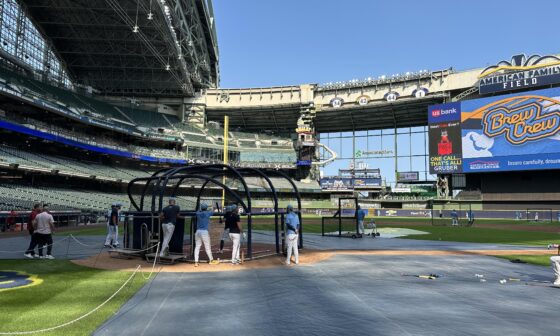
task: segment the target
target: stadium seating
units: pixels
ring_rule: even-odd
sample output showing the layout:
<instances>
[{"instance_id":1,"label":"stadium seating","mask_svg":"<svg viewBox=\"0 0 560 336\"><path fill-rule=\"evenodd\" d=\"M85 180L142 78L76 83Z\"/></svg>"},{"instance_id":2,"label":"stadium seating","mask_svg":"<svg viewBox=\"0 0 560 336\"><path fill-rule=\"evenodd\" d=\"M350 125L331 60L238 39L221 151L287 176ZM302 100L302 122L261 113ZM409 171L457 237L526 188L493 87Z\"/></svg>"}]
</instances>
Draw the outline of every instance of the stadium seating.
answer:
<instances>
[{"instance_id":1,"label":"stadium seating","mask_svg":"<svg viewBox=\"0 0 560 336\"><path fill-rule=\"evenodd\" d=\"M21 150L10 146L3 145L0 148L0 162L11 164L18 164L22 166L35 167L53 170L63 171L76 174L84 174L89 176L93 176L122 179L123 181L127 181L137 177L142 177L151 175L151 173L140 170L125 168L117 168L96 163L80 161L71 159Z\"/></svg>"}]
</instances>

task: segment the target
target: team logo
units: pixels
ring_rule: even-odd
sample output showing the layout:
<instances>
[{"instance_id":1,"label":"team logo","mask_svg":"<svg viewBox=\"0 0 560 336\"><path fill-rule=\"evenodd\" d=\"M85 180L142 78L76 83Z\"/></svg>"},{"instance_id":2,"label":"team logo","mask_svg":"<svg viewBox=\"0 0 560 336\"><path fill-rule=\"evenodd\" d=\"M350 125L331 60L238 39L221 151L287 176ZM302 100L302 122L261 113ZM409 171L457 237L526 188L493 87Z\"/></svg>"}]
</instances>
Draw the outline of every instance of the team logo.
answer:
<instances>
[{"instance_id":1,"label":"team logo","mask_svg":"<svg viewBox=\"0 0 560 336\"><path fill-rule=\"evenodd\" d=\"M342 98L336 97L332 99L331 98L330 104L332 107L337 108L341 107L344 103L344 100Z\"/></svg>"},{"instance_id":2,"label":"team logo","mask_svg":"<svg viewBox=\"0 0 560 336\"><path fill-rule=\"evenodd\" d=\"M24 288L41 284L43 280L38 278L36 275L32 275L17 271L0 271L0 292L9 290L18 289Z\"/></svg>"},{"instance_id":3,"label":"team logo","mask_svg":"<svg viewBox=\"0 0 560 336\"><path fill-rule=\"evenodd\" d=\"M534 55L527 57L522 54L516 55L511 58L511 61L504 60L495 65L490 66L484 69L478 78L486 77L494 74L498 72L508 72L517 71L534 70L550 66L556 65L560 65L560 58L552 55L542 56L538 55Z\"/></svg>"},{"instance_id":4,"label":"team logo","mask_svg":"<svg viewBox=\"0 0 560 336\"><path fill-rule=\"evenodd\" d=\"M489 137L495 137L503 134L510 144L520 145L530 141L534 141L554 135L560 130L560 111L557 109L550 109L549 106L551 99L547 97L533 96L519 96L512 99L506 99L499 102L487 110L482 119L483 133ZM560 104L559 102L554 101L553 105ZM543 107L543 101L544 103L548 107Z\"/></svg>"}]
</instances>

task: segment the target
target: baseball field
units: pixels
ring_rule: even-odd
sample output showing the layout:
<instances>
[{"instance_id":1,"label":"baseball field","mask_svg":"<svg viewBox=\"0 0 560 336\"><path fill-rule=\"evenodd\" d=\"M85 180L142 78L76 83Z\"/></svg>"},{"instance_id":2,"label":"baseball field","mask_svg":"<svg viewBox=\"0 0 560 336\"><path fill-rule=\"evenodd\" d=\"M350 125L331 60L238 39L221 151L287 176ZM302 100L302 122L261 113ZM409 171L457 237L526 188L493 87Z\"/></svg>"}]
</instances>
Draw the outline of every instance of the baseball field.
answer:
<instances>
[{"instance_id":1,"label":"baseball field","mask_svg":"<svg viewBox=\"0 0 560 336\"><path fill-rule=\"evenodd\" d=\"M346 309L349 320L362 321L363 313L356 311L354 306L372 310L363 322L369 327L373 321L386 321L387 332L398 330L413 334L414 328L408 318L396 323L390 315L392 304L412 302L436 293L435 302L443 305L463 290L484 295L486 300L509 302L537 297L545 301L549 295L557 296L560 291L549 291L545 286L521 286L520 283L546 283L552 276L549 257L557 251L546 246L560 241L560 224L499 220L478 220L473 227L432 226L429 220L402 218L377 218L379 230L406 228L424 233L392 239L345 239L320 237L321 223L319 217L305 217L303 226L305 247L301 252L302 262L296 267L285 268L276 255L265 262L247 262L238 269L218 265L211 269L203 266L199 272L186 273L181 270L192 265L166 266L151 275L151 265L138 259L129 261L122 269L105 269L82 266L77 260L105 260L101 248L105 226L95 226L57 233L54 249L57 260L24 260L21 253L9 253L25 248L28 237L22 234L1 238L0 273L0 335L16 335L20 332L38 331L40 335L173 334L173 329L164 323L173 315L178 304L184 304L192 314L176 321L177 325L206 320L215 311L221 312L220 304L246 306L233 315L242 320L250 320L238 329L245 334L259 335L267 329L249 315L264 303L269 314L276 314L275 304L300 311L316 304L342 304L340 310ZM310 326L326 334L333 330L333 322L307 324L300 316L296 316L297 331L309 330ZM515 330L518 311L514 308L509 318L499 315L497 327ZM9 271L30 277L29 284L10 288L1 286L11 281ZM224 329L209 323L191 325L192 334L209 334ZM252 229L265 232L272 229L271 218L257 218ZM461 297L463 301L456 308L472 315L478 304ZM508 297L508 286L516 286L524 292L516 298ZM293 281L301 285L291 293L281 287ZM402 292L407 285L419 290L412 298ZM476 272L484 273L488 282L483 285L473 277ZM237 291L234 300L217 289L226 288ZM388 304L387 312L381 312L371 306L382 302ZM430 327L433 332L449 332L448 326ZM432 281L420 278L424 274L442 274ZM367 334L367 328L360 324L355 334ZM507 285L497 286L498 280L510 279ZM286 319L278 318L270 323L281 325ZM322 311L319 317L337 319ZM290 298L269 297L279 293ZM546 329L542 334L554 331L557 326ZM370 295L367 299L362 298L363 293ZM443 323L441 317L431 317ZM492 328L485 324L479 328ZM376 286L385 292L375 291Z\"/></svg>"}]
</instances>

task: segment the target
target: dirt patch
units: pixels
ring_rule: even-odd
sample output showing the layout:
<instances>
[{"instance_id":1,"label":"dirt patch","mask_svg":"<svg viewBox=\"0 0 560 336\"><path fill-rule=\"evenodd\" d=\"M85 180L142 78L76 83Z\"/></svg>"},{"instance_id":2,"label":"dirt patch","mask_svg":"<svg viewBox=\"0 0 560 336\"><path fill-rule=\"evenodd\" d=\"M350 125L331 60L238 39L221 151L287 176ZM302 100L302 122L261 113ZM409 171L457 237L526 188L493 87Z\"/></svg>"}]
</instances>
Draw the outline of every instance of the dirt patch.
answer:
<instances>
[{"instance_id":1,"label":"dirt patch","mask_svg":"<svg viewBox=\"0 0 560 336\"><path fill-rule=\"evenodd\" d=\"M480 255L491 256L514 255L556 255L556 250L531 249L521 250L469 250L455 251L433 250L333 250L329 251L304 249L300 251L300 258L298 266L315 264L328 259L335 255L373 255L388 256L392 255L397 256L405 255L426 256ZM239 265L232 265L231 263L223 261L217 265L212 265L205 263L200 263L199 267L195 267L192 262L182 262L172 265L155 265L155 272L186 272L190 273L207 272L239 271L244 270L269 268L278 267L297 267L292 262L292 266L287 266L283 264L285 257L275 255L247 261ZM152 272L152 264L138 258L130 259L123 259L111 258L106 251L98 256L93 256L86 259L72 260L73 263L80 265L99 269L133 271L138 265L142 265L141 272Z\"/></svg>"}]
</instances>

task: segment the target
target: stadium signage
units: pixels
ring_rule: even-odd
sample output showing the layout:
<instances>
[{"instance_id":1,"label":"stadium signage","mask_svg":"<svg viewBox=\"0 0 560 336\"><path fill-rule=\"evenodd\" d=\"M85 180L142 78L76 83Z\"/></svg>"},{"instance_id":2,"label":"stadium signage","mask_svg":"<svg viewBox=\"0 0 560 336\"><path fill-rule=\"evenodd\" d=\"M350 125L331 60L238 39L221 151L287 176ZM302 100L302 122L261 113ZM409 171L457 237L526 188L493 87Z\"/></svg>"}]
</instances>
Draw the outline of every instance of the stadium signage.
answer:
<instances>
[{"instance_id":1,"label":"stadium signage","mask_svg":"<svg viewBox=\"0 0 560 336\"><path fill-rule=\"evenodd\" d=\"M432 174L530 170L551 169L560 169L560 99L560 87L535 91L516 93L507 95L469 100L458 103L457 108L459 117L456 121L436 122L444 115L433 116L434 110L450 110L451 104L430 107L428 116L431 121L429 125L430 170Z\"/></svg>"},{"instance_id":2,"label":"stadium signage","mask_svg":"<svg viewBox=\"0 0 560 336\"><path fill-rule=\"evenodd\" d=\"M557 111L543 114L541 105L535 102L531 102L511 109L506 106L501 106L497 108L489 110L484 116L482 121L484 134L489 137L495 137L504 134L508 142L518 145L528 142L544 138L555 134L559 131L560 125L560 112Z\"/></svg>"},{"instance_id":3,"label":"stadium signage","mask_svg":"<svg viewBox=\"0 0 560 336\"><path fill-rule=\"evenodd\" d=\"M422 98L426 96L428 94L429 90L426 88L421 87L421 88L416 89L412 92L412 96L416 98Z\"/></svg>"},{"instance_id":4,"label":"stadium signage","mask_svg":"<svg viewBox=\"0 0 560 336\"><path fill-rule=\"evenodd\" d=\"M371 99L370 97L366 95L361 95L363 96L358 97L356 101L359 104L357 105L363 106L367 105Z\"/></svg>"},{"instance_id":5,"label":"stadium signage","mask_svg":"<svg viewBox=\"0 0 560 336\"><path fill-rule=\"evenodd\" d=\"M419 172L415 171L417 172L397 172L397 182L403 182L418 181L419 179Z\"/></svg>"},{"instance_id":6,"label":"stadium signage","mask_svg":"<svg viewBox=\"0 0 560 336\"><path fill-rule=\"evenodd\" d=\"M384 99L388 102L392 102L396 101L399 97L400 96L398 92L390 91L392 92L389 92L384 95Z\"/></svg>"},{"instance_id":7,"label":"stadium signage","mask_svg":"<svg viewBox=\"0 0 560 336\"><path fill-rule=\"evenodd\" d=\"M514 55L510 61L502 61L483 70L479 77L479 94L485 94L522 89L553 84L560 83L560 58L551 55L545 56L533 55L527 58L525 55Z\"/></svg>"},{"instance_id":8,"label":"stadium signage","mask_svg":"<svg viewBox=\"0 0 560 336\"><path fill-rule=\"evenodd\" d=\"M23 272L15 271L0 271L0 292L9 290L20 289L41 284L44 281L35 275L28 274Z\"/></svg>"},{"instance_id":9,"label":"stadium signage","mask_svg":"<svg viewBox=\"0 0 560 336\"><path fill-rule=\"evenodd\" d=\"M343 103L344 105L344 100L342 98L336 97L332 99L331 98L330 104L333 108L337 108L342 107Z\"/></svg>"}]
</instances>

